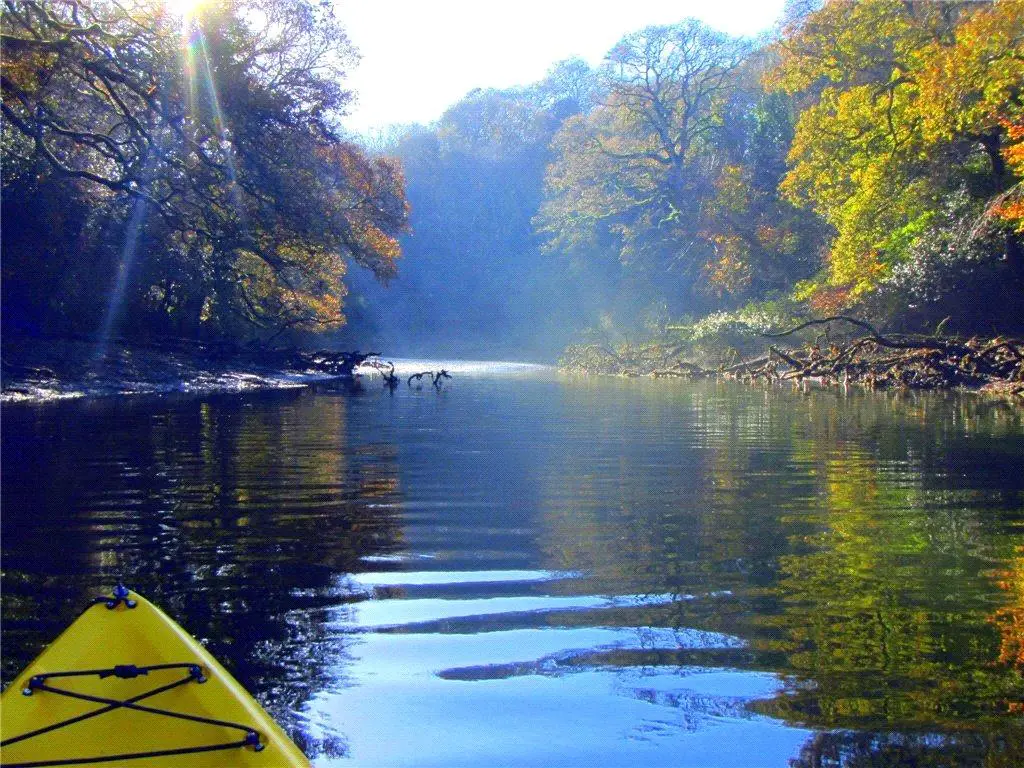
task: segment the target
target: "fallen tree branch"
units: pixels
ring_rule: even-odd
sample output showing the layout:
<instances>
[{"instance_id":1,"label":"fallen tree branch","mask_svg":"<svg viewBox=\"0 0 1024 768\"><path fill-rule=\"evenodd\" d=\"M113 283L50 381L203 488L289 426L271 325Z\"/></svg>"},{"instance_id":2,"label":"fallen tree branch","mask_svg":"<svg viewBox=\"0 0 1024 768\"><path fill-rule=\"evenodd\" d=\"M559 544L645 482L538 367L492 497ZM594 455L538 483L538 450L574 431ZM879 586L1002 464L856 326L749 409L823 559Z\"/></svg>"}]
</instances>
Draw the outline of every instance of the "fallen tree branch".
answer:
<instances>
[{"instance_id":1,"label":"fallen tree branch","mask_svg":"<svg viewBox=\"0 0 1024 768\"><path fill-rule=\"evenodd\" d=\"M1008 395L1024 395L1024 343L1016 339L999 338L987 341L937 338L907 340L886 338L868 323L842 315L805 322L785 332L765 335L771 338L786 336L803 328L841 320L849 321L869 334L843 343L835 342L824 348L813 345L801 351L770 344L767 355L709 370L687 360L668 361L669 353L678 354L687 348L678 344L628 346L616 351L593 345L577 345L566 350L562 365L570 370L631 376L648 375L659 378L679 378L692 379L716 376L754 382L798 381L815 380L825 386L854 384L872 388L933 389L956 387L982 388Z\"/></svg>"},{"instance_id":2,"label":"fallen tree branch","mask_svg":"<svg viewBox=\"0 0 1024 768\"><path fill-rule=\"evenodd\" d=\"M792 334L811 326L827 324L832 322L843 321L859 327L870 334L870 338L880 345L891 348L904 349L917 349L921 348L932 349L946 348L951 342L934 338L930 340L895 340L885 337L873 326L865 321L843 315L837 315L829 317L809 320L795 327L783 332L760 334L766 338L781 338Z\"/></svg>"}]
</instances>

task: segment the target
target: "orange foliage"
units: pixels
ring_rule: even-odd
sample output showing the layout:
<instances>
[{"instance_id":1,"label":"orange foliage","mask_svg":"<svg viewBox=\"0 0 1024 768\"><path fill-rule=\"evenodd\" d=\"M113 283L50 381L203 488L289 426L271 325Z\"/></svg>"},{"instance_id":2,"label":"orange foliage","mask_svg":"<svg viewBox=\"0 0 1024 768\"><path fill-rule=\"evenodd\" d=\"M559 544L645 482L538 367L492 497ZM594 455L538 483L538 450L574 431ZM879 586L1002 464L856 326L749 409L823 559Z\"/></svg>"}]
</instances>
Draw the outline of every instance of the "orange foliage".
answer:
<instances>
[{"instance_id":1,"label":"orange foliage","mask_svg":"<svg viewBox=\"0 0 1024 768\"><path fill-rule=\"evenodd\" d=\"M996 584L1011 595L1009 604L998 609L989 620L1000 628L1001 638L999 663L1024 668L1024 546L1016 548L1019 556L1014 559L1007 570L997 573ZM1023 709L1024 705L1016 704Z\"/></svg>"},{"instance_id":2,"label":"orange foliage","mask_svg":"<svg viewBox=\"0 0 1024 768\"><path fill-rule=\"evenodd\" d=\"M716 257L704 264L704 272L714 292L719 296L729 293L737 293L748 287L752 280L752 271L745 259L746 253L745 245L739 236L717 234L711 237L716 249Z\"/></svg>"},{"instance_id":3,"label":"orange foliage","mask_svg":"<svg viewBox=\"0 0 1024 768\"><path fill-rule=\"evenodd\" d=\"M1009 169L1019 178L1024 177L1024 116L1018 116L1015 122L1005 118L1000 122L1006 133L1006 139L1002 150L1002 154ZM1024 233L1024 194L1018 184L1004 200L993 208L994 214L1007 223L1018 233Z\"/></svg>"},{"instance_id":4,"label":"orange foliage","mask_svg":"<svg viewBox=\"0 0 1024 768\"><path fill-rule=\"evenodd\" d=\"M760 224L756 230L756 238L763 247L781 254L794 254L799 244L799 237L795 232L780 226L774 226L766 224Z\"/></svg>"},{"instance_id":5,"label":"orange foliage","mask_svg":"<svg viewBox=\"0 0 1024 768\"><path fill-rule=\"evenodd\" d=\"M1006 132L1006 138L1002 152L1008 166L1017 176L1024 177L1024 114L1013 121L1004 118L1000 123Z\"/></svg>"},{"instance_id":6,"label":"orange foliage","mask_svg":"<svg viewBox=\"0 0 1024 768\"><path fill-rule=\"evenodd\" d=\"M853 286L821 286L809 300L810 307L818 314L825 316L839 314L853 303Z\"/></svg>"},{"instance_id":7,"label":"orange foliage","mask_svg":"<svg viewBox=\"0 0 1024 768\"><path fill-rule=\"evenodd\" d=\"M397 262L401 254L401 247L397 238L387 234L370 221L354 221L351 226L356 239L350 245L357 259L362 257L368 260L377 260L377 274L384 282L394 277L397 272Z\"/></svg>"},{"instance_id":8,"label":"orange foliage","mask_svg":"<svg viewBox=\"0 0 1024 768\"><path fill-rule=\"evenodd\" d=\"M993 212L1001 219L1009 223L1016 232L1024 234L1024 199L1019 196L1015 199L1006 201L995 207Z\"/></svg>"},{"instance_id":9,"label":"orange foliage","mask_svg":"<svg viewBox=\"0 0 1024 768\"><path fill-rule=\"evenodd\" d=\"M947 141L963 135L979 135L999 129L1009 115L1020 114L1021 81L1024 76L1024 59L1020 56L1024 42L1024 3L1018 2L974 3L963 10L963 20L955 28L952 41L931 43L920 51L920 66L916 79L919 89L918 111L922 119L921 130L928 143Z\"/></svg>"}]
</instances>

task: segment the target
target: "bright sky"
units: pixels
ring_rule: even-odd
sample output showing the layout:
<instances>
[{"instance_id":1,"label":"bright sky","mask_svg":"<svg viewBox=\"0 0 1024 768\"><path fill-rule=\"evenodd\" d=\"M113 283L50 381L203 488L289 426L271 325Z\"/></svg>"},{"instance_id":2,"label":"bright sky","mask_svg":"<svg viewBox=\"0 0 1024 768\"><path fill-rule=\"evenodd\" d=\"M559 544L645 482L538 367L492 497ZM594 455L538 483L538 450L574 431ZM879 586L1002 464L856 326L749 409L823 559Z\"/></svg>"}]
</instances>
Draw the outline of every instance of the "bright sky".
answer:
<instances>
[{"instance_id":1,"label":"bright sky","mask_svg":"<svg viewBox=\"0 0 1024 768\"><path fill-rule=\"evenodd\" d=\"M334 0L337 12L363 59L346 82L359 98L344 124L353 131L366 132L394 123L431 122L473 88L521 86L540 80L554 63L578 54L594 66L623 35L650 25L672 23L692 15L721 30L740 35L754 35L773 25L781 13L784 0L503 0Z\"/></svg>"}]
</instances>

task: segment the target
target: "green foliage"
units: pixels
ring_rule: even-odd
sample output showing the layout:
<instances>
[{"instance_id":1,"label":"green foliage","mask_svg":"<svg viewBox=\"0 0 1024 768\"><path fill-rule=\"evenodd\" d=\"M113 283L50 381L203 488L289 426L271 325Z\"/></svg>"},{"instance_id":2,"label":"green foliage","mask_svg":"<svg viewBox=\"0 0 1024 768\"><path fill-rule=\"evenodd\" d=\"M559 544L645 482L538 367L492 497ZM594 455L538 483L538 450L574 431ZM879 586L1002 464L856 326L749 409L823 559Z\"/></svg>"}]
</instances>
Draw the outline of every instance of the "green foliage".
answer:
<instances>
[{"instance_id":1,"label":"green foliage","mask_svg":"<svg viewBox=\"0 0 1024 768\"><path fill-rule=\"evenodd\" d=\"M711 251L709 242L698 238L702 204L715 184L715 163L710 159L714 138L722 131L724 105L734 87L730 77L747 49L742 42L713 31L692 19L670 27L652 27L625 37L609 52L601 74L602 89L608 96L589 113L567 120L552 144L557 155L546 176L547 195L536 220L550 250L570 253L597 251L656 281L663 281L666 273L675 270L675 281L694 275Z\"/></svg>"},{"instance_id":2,"label":"green foliage","mask_svg":"<svg viewBox=\"0 0 1024 768\"><path fill-rule=\"evenodd\" d=\"M721 311L710 313L694 321L669 325L668 330L672 339L685 343L689 357L714 362L735 362L738 354L762 353L767 344L763 334L797 325L800 307L789 300L775 300L750 303L734 311Z\"/></svg>"},{"instance_id":3,"label":"green foliage","mask_svg":"<svg viewBox=\"0 0 1024 768\"><path fill-rule=\"evenodd\" d=\"M546 174L547 192L536 221L549 251L593 263L621 265L623 283L631 280L646 302L665 302L673 313L711 310L760 297L814 271L816 252L810 246L819 228L813 217L780 199L775 188L783 174L793 121L792 102L786 95L764 92L759 78L769 58L751 50L749 43L714 32L693 19L671 26L649 28L625 38L608 53L601 75L602 91L608 95L590 111L566 121L552 143L556 155Z\"/></svg>"},{"instance_id":4,"label":"green foliage","mask_svg":"<svg viewBox=\"0 0 1024 768\"><path fill-rule=\"evenodd\" d=\"M955 190L965 188L983 206L1003 200L1006 192L1019 182L1006 168L1016 140L1012 126L1021 114L1024 78L1024 5L1014 2L947 5L889 0L867 0L857 3L829 2L789 31L777 45L782 59L767 79L775 89L811 100L800 115L789 155L790 169L781 186L785 198L795 204L813 209L836 230L827 255L827 285L844 289L848 300L858 300L887 283L904 262L918 258L938 236L934 227L944 202ZM988 249L989 258L1009 253L1007 277L1021 289L1024 272L1018 238L1004 249Z\"/></svg>"},{"instance_id":5,"label":"green foliage","mask_svg":"<svg viewBox=\"0 0 1024 768\"><path fill-rule=\"evenodd\" d=\"M937 208L893 235L893 250L901 254L888 275L865 303L871 314L892 324L930 330L947 317L947 331L969 333L987 323L1012 329L1017 322L1018 309L1014 299L1017 286L1007 284L1002 273L1002 262L991 258L1005 246L1005 235L995 226L981 219L984 204L962 187L944 197ZM978 296L988 297L979 303Z\"/></svg>"},{"instance_id":6,"label":"green foliage","mask_svg":"<svg viewBox=\"0 0 1024 768\"><path fill-rule=\"evenodd\" d=\"M121 327L156 333L245 336L340 326L345 300L366 321L379 302L378 326L399 337L397 313L417 344L444 335L547 354L556 341L606 314L620 330L643 331L650 306L669 316L709 314L706 338L739 345L743 333L721 318L786 292L818 313L855 309L896 325L933 324L949 313L965 314L964 326L1003 322L1024 291L1024 2L791 2L777 43L761 49L692 20L628 33L595 71L579 58L558 63L543 81L527 88L473 91L431 127L412 127L393 135L389 150L402 161L369 157L340 133L336 121L351 98L341 84L353 52L329 6L310 0L220 0L203 4L186 31L155 1L132 4L12 1L3 8L3 292L5 329L94 330L112 321L107 298L122 299ZM404 247L406 278L391 295L376 288L394 277ZM964 308L965 285L994 299ZM406 177L417 230L400 241L407 224ZM541 333L536 317L552 320Z\"/></svg>"}]
</instances>

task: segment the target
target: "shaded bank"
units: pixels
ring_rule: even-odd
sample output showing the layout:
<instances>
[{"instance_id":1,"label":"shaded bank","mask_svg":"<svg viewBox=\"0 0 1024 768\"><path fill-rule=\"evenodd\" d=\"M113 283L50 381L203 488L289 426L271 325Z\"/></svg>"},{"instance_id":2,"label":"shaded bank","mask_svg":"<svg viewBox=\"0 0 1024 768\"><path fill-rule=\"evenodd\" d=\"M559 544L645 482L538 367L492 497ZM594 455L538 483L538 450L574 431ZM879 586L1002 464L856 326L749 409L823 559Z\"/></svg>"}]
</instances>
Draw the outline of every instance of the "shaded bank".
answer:
<instances>
[{"instance_id":1,"label":"shaded bank","mask_svg":"<svg viewBox=\"0 0 1024 768\"><path fill-rule=\"evenodd\" d=\"M64 399L86 396L141 394L232 392L299 387L327 378L352 378L356 368L379 355L374 352L326 350L316 351L287 348L244 347L227 343L205 343L187 339L167 339L138 344L122 338L105 344L86 337L5 337L2 360L2 401L8 402Z\"/></svg>"}]
</instances>

